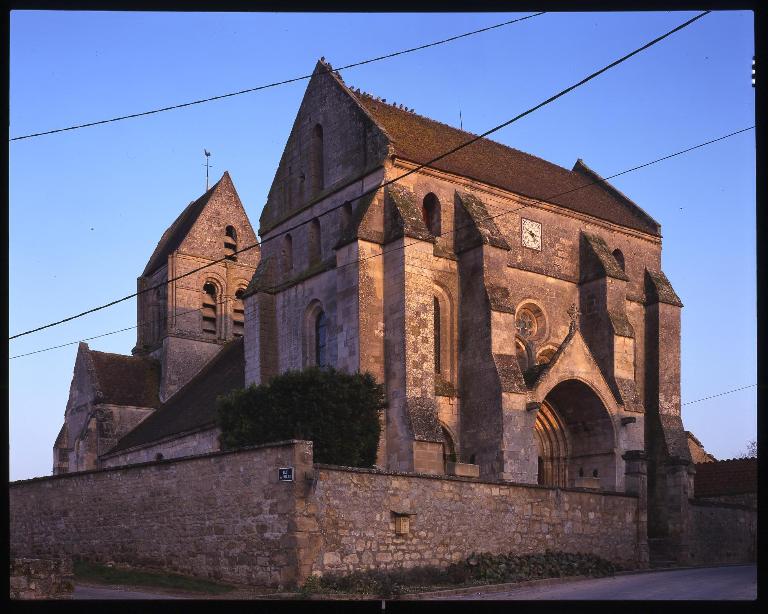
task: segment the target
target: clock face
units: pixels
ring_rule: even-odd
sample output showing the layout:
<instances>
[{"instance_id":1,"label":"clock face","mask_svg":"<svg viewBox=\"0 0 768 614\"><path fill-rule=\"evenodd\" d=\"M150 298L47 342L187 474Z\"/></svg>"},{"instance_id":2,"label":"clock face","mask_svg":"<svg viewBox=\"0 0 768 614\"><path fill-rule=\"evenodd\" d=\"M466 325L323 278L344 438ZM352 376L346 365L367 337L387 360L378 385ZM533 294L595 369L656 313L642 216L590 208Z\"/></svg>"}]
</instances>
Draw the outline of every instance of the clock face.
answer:
<instances>
[{"instance_id":1,"label":"clock face","mask_svg":"<svg viewBox=\"0 0 768 614\"><path fill-rule=\"evenodd\" d=\"M541 250L541 223L523 218L521 228L522 235L521 236L522 245L532 249Z\"/></svg>"}]
</instances>

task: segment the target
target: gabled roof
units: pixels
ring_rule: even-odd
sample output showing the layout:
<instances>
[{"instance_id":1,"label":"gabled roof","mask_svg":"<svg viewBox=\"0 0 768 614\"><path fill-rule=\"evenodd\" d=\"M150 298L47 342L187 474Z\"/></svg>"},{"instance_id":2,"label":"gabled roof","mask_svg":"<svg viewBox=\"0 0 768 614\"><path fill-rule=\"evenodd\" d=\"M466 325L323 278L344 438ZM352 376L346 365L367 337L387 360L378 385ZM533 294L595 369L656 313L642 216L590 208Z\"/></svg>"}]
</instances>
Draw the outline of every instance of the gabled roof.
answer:
<instances>
[{"instance_id":1,"label":"gabled roof","mask_svg":"<svg viewBox=\"0 0 768 614\"><path fill-rule=\"evenodd\" d=\"M225 181L231 183L231 178L226 170L221 179L196 200L190 203L163 234L151 256L141 276L149 276L166 263L168 256L178 248L191 229L193 225L220 184Z\"/></svg>"},{"instance_id":2,"label":"gabled roof","mask_svg":"<svg viewBox=\"0 0 768 614\"><path fill-rule=\"evenodd\" d=\"M209 361L203 369L165 403L127 434L110 450L108 454L149 443L178 434L215 424L217 415L216 402L217 397L245 386L243 339L239 338L226 344L213 359Z\"/></svg>"},{"instance_id":3,"label":"gabled roof","mask_svg":"<svg viewBox=\"0 0 768 614\"><path fill-rule=\"evenodd\" d=\"M89 350L86 344L85 349L89 352L95 378L94 387L97 392L96 402L117 405L155 408L161 406L158 395L160 380L160 363L152 358L141 356L129 356Z\"/></svg>"},{"instance_id":4,"label":"gabled roof","mask_svg":"<svg viewBox=\"0 0 768 614\"><path fill-rule=\"evenodd\" d=\"M660 235L660 225L628 198L607 183L592 184L601 179L580 160L569 170L534 156L488 139L484 138L430 165L434 168L480 181L516 193L559 205L569 209L654 235ZM419 164L423 164L477 136L375 99L369 95L349 90L360 104L391 139L395 155Z\"/></svg>"},{"instance_id":5,"label":"gabled roof","mask_svg":"<svg viewBox=\"0 0 768 614\"><path fill-rule=\"evenodd\" d=\"M695 465L696 472L694 480L694 496L701 497L753 493L757 493L757 458L747 458L745 459L733 459L713 462L699 463Z\"/></svg>"}]
</instances>

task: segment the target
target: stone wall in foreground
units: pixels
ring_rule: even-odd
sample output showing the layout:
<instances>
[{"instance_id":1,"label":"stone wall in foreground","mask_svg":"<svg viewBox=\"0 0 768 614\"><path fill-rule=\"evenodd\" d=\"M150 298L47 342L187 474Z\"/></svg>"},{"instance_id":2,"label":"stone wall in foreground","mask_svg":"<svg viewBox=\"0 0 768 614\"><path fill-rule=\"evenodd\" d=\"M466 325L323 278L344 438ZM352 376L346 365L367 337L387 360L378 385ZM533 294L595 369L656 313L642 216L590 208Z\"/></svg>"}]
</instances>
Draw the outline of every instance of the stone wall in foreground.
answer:
<instances>
[{"instance_id":1,"label":"stone wall in foreground","mask_svg":"<svg viewBox=\"0 0 768 614\"><path fill-rule=\"evenodd\" d=\"M14 600L61 599L70 599L74 589L72 559L46 559L16 558L12 557L10 563L10 598Z\"/></svg>"},{"instance_id":2,"label":"stone wall in foreground","mask_svg":"<svg viewBox=\"0 0 768 614\"><path fill-rule=\"evenodd\" d=\"M278 482L278 467L294 466L298 476L313 470L311 442L281 442L234 452L225 452L117 468L68 474L15 482L9 484L11 555L21 557L76 556L99 562L108 562L256 585L289 585L295 581L296 559L294 514L296 490L307 482Z\"/></svg>"},{"instance_id":3,"label":"stone wall in foreground","mask_svg":"<svg viewBox=\"0 0 768 614\"><path fill-rule=\"evenodd\" d=\"M690 553L692 564L720 563L735 563L754 562L756 558L757 536L757 509L751 506L691 499L689 509L691 524Z\"/></svg>"},{"instance_id":4,"label":"stone wall in foreground","mask_svg":"<svg viewBox=\"0 0 768 614\"><path fill-rule=\"evenodd\" d=\"M304 573L348 572L357 569L407 567L422 565L445 566L475 552L508 553L536 553L548 549L596 554L612 561L632 566L641 565L638 544L638 498L628 495L495 482L453 477L409 475L315 465L316 479L312 495L297 512L308 523L317 522L315 550L305 552L302 560ZM396 534L397 517L407 515L409 527L406 534Z\"/></svg>"}]
</instances>

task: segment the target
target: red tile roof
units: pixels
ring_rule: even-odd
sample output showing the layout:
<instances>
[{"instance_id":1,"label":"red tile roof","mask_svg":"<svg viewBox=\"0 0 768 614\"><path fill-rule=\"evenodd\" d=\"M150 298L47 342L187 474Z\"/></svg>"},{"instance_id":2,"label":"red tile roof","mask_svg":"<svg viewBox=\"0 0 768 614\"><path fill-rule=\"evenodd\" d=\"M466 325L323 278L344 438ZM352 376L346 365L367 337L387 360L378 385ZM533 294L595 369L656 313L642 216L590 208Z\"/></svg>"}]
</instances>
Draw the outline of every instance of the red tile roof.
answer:
<instances>
[{"instance_id":1,"label":"red tile roof","mask_svg":"<svg viewBox=\"0 0 768 614\"><path fill-rule=\"evenodd\" d=\"M154 408L159 407L160 403L158 395L160 379L160 365L158 361L148 357L120 355L89 350L95 373L96 382L95 387L99 394L97 402L117 405Z\"/></svg>"},{"instance_id":2,"label":"red tile roof","mask_svg":"<svg viewBox=\"0 0 768 614\"><path fill-rule=\"evenodd\" d=\"M582 188L600 178L579 159L571 171L534 156L488 139L484 138L430 165L434 168L480 181L516 193L559 205L563 207L654 235L660 235L660 225L632 201L606 182ZM375 99L368 95L349 90L366 110L391 138L395 153L399 157L422 164L471 139L474 135Z\"/></svg>"},{"instance_id":3,"label":"red tile roof","mask_svg":"<svg viewBox=\"0 0 768 614\"><path fill-rule=\"evenodd\" d=\"M749 493L757 492L757 458L748 458L744 459L735 459L695 464L696 472L694 482L694 496L701 497Z\"/></svg>"}]
</instances>

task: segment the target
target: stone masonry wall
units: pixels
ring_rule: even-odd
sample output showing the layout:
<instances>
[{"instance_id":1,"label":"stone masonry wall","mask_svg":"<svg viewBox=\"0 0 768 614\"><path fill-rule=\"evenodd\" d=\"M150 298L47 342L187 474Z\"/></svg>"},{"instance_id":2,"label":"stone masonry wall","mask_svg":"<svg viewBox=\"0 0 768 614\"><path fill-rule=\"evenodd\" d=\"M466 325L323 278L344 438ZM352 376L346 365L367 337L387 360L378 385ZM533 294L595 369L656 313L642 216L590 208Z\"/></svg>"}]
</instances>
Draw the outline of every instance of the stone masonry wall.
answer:
<instances>
[{"instance_id":1,"label":"stone masonry wall","mask_svg":"<svg viewBox=\"0 0 768 614\"><path fill-rule=\"evenodd\" d=\"M735 563L752 562L756 560L757 535L757 509L749 506L735 504L719 503L697 500L690 500L689 509L691 524L690 558L692 563L698 564L713 563Z\"/></svg>"},{"instance_id":2,"label":"stone masonry wall","mask_svg":"<svg viewBox=\"0 0 768 614\"><path fill-rule=\"evenodd\" d=\"M474 552L517 553L543 552L547 548L573 552L590 552L620 563L633 564L637 557L638 498L632 496L496 482L483 482L463 478L409 475L315 465L316 483L312 494L298 510L299 522L316 518L319 539L314 551L306 554L312 558L311 573L346 572L358 569L408 567L423 565L445 566ZM406 535L395 534L395 514L409 514L410 532Z\"/></svg>"},{"instance_id":3,"label":"stone masonry wall","mask_svg":"<svg viewBox=\"0 0 768 614\"><path fill-rule=\"evenodd\" d=\"M59 599L70 598L74 589L72 559L46 559L12 558L10 562L10 598L14 600Z\"/></svg>"},{"instance_id":4,"label":"stone masonry wall","mask_svg":"<svg viewBox=\"0 0 768 614\"><path fill-rule=\"evenodd\" d=\"M312 471L312 443L288 441L232 452L221 452L196 457L14 482L9 484L11 555L26 557L75 556L99 562L111 561L137 567L152 568L233 582L275 586L292 584L296 573L296 532L293 512L297 489L305 488L304 474ZM296 482L278 482L278 467L295 467Z\"/></svg>"}]
</instances>

